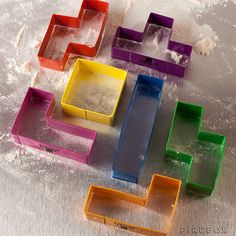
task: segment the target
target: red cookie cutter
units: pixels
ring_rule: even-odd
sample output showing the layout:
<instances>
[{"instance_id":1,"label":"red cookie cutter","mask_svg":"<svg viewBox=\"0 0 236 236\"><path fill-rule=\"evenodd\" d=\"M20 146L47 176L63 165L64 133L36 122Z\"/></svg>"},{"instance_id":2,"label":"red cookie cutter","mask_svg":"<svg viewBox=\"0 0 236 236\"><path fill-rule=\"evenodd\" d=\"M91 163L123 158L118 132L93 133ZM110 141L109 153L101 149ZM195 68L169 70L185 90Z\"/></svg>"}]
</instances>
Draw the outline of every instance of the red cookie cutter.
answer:
<instances>
[{"instance_id":1,"label":"red cookie cutter","mask_svg":"<svg viewBox=\"0 0 236 236\"><path fill-rule=\"evenodd\" d=\"M65 16L61 15L53 14L46 33L39 50L38 54L38 58L40 66L45 67L56 70L63 71L71 53L78 55L82 55L88 57L94 57L97 53L101 42L107 19L108 15L108 3L103 1L95 0L83 0L80 11L78 17ZM94 32L94 29L90 28L87 35L88 40L91 40L92 35L96 40L92 44L86 43L79 40L84 33L81 31L79 36L78 30L83 27L83 22L87 22L93 18L91 17L97 17L96 19L101 21L99 32ZM47 54L47 50L49 49L51 40L55 40L58 37L69 37L69 43L64 45L65 47L63 51L59 52L60 56L54 58ZM76 33L77 30L77 35L70 39L71 36ZM51 51L59 51L55 47ZM61 43L65 43L65 40L61 40ZM59 44L55 41L55 45Z\"/></svg>"}]
</instances>

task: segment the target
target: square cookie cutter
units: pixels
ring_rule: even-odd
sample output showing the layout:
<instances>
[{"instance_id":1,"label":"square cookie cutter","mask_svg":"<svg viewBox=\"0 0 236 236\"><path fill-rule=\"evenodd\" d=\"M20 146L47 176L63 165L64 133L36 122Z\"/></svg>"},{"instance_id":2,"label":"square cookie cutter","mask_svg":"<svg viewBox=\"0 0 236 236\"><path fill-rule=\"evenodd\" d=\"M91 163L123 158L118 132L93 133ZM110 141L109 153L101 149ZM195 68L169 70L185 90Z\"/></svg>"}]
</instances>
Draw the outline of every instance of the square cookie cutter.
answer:
<instances>
[{"instance_id":1,"label":"square cookie cutter","mask_svg":"<svg viewBox=\"0 0 236 236\"><path fill-rule=\"evenodd\" d=\"M203 111L203 107L194 104L179 102L177 102L166 147L166 155L168 159L188 164L188 171L186 179L186 185L185 187L187 191L198 193L204 195L211 195L211 194L215 188L220 171L226 141L226 137L221 135L216 134L203 131L200 129L202 121Z\"/></svg>"},{"instance_id":2,"label":"square cookie cutter","mask_svg":"<svg viewBox=\"0 0 236 236\"><path fill-rule=\"evenodd\" d=\"M125 84L127 72L123 70L114 67L99 63L83 59L77 59L72 73L63 95L61 101L63 111L73 116L77 116L89 120L105 124L112 125L116 112L122 93Z\"/></svg>"},{"instance_id":3,"label":"square cookie cutter","mask_svg":"<svg viewBox=\"0 0 236 236\"><path fill-rule=\"evenodd\" d=\"M16 143L31 146L31 147L61 156L76 160L85 163L89 163L92 156L96 138L96 132L91 130L70 124L51 118L55 105L55 98L53 93L30 87L27 92L17 116L11 132L13 139Z\"/></svg>"},{"instance_id":4,"label":"square cookie cutter","mask_svg":"<svg viewBox=\"0 0 236 236\"><path fill-rule=\"evenodd\" d=\"M169 74L175 75L181 77L183 77L191 57L192 46L184 44L170 40L172 33L172 28L174 21L174 19L154 13L150 13L150 14L143 32L136 31L128 28L118 27L115 36L113 40L111 51L111 58L117 59L143 66Z\"/></svg>"},{"instance_id":5,"label":"square cookie cutter","mask_svg":"<svg viewBox=\"0 0 236 236\"><path fill-rule=\"evenodd\" d=\"M112 189L94 185L90 186L87 197L84 210L85 217L89 220L97 221L97 222L109 225L121 229L145 235L158 236L165 236L170 232L175 211L180 191L181 184L180 180L156 174L154 174L151 181L146 197L141 197L124 192ZM131 221L141 215L142 219L146 218L150 221L152 219L163 221L159 229L159 222L155 222L155 228L146 227ZM135 216L130 215L130 222L127 222L127 217L131 210L135 214ZM145 215L148 211L152 211L152 215L146 217ZM134 207L129 209L126 205L131 205ZM159 213L160 217L156 218L155 215ZM126 215L122 218L119 213ZM142 214L138 212L143 210ZM113 215L117 214L117 218Z\"/></svg>"},{"instance_id":6,"label":"square cookie cutter","mask_svg":"<svg viewBox=\"0 0 236 236\"><path fill-rule=\"evenodd\" d=\"M144 167L147 157L147 153L149 146L152 134L160 104L161 97L164 84L164 80L153 77L142 75L138 75L131 99L125 116L121 131L120 136L116 149L113 162L112 171L112 177L124 180L131 182L138 183L139 178Z\"/></svg>"},{"instance_id":7,"label":"square cookie cutter","mask_svg":"<svg viewBox=\"0 0 236 236\"><path fill-rule=\"evenodd\" d=\"M89 57L95 57L99 49L105 28L107 20L108 14L108 4L109 3L97 0L83 0L80 11L78 17L73 17L53 14L51 19L46 33L39 50L38 54L38 58L40 66L49 68L55 70L63 71L70 55L70 54L74 54Z\"/></svg>"}]
</instances>

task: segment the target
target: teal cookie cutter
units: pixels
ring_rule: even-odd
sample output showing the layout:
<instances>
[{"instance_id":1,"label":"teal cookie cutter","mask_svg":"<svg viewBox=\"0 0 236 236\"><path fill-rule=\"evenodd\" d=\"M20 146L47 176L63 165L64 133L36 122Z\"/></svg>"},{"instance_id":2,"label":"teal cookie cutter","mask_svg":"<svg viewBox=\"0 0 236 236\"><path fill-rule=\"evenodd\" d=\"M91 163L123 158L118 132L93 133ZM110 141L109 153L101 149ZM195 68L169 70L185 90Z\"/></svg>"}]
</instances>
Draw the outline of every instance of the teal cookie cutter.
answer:
<instances>
[{"instance_id":1,"label":"teal cookie cutter","mask_svg":"<svg viewBox=\"0 0 236 236\"><path fill-rule=\"evenodd\" d=\"M211 194L215 188L219 174L222 162L226 140L225 136L207 132L201 130L201 126L203 113L203 107L194 104L179 102L177 102L166 147L166 157L168 159L188 164L188 170L185 188L189 191L205 195L211 195Z\"/></svg>"}]
</instances>

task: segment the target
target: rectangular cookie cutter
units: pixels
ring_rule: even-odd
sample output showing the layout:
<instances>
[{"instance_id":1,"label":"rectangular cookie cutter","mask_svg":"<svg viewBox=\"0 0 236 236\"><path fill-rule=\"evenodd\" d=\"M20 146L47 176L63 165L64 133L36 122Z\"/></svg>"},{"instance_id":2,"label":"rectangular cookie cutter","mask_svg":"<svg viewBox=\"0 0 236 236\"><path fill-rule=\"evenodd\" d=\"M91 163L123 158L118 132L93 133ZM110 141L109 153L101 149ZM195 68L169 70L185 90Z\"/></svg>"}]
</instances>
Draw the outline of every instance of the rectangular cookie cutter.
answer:
<instances>
[{"instance_id":1,"label":"rectangular cookie cutter","mask_svg":"<svg viewBox=\"0 0 236 236\"><path fill-rule=\"evenodd\" d=\"M175 75L181 77L183 77L191 57L192 47L189 45L184 44L170 40L172 32L172 28L174 21L174 19L154 13L150 13L150 14L143 32L136 31L128 28L118 27L112 44L111 53L112 58L121 60L143 66L169 74Z\"/></svg>"},{"instance_id":2,"label":"rectangular cookie cutter","mask_svg":"<svg viewBox=\"0 0 236 236\"><path fill-rule=\"evenodd\" d=\"M73 17L53 14L46 33L39 50L38 54L38 58L40 66L49 68L55 70L63 71L71 53L88 57L93 57L97 54L102 38L107 20L108 14L108 4L109 3L97 0L83 0L80 11L78 17Z\"/></svg>"},{"instance_id":3,"label":"rectangular cookie cutter","mask_svg":"<svg viewBox=\"0 0 236 236\"><path fill-rule=\"evenodd\" d=\"M127 72L123 70L114 67L99 63L83 59L77 59L72 73L63 95L61 101L63 111L73 116L77 116L89 120L105 124L112 125L121 96L125 84Z\"/></svg>"},{"instance_id":4,"label":"rectangular cookie cutter","mask_svg":"<svg viewBox=\"0 0 236 236\"><path fill-rule=\"evenodd\" d=\"M116 149L113 162L112 171L112 177L124 180L131 182L137 183L140 175L145 164L147 157L147 153L149 146L150 141L157 114L159 109L162 92L164 84L164 81L160 79L143 75L138 75L131 99L125 116L121 131L120 136Z\"/></svg>"},{"instance_id":5,"label":"rectangular cookie cutter","mask_svg":"<svg viewBox=\"0 0 236 236\"><path fill-rule=\"evenodd\" d=\"M91 130L70 124L51 118L53 110L55 106L55 101L54 94L38 89L30 87L27 92L17 116L11 132L13 139L16 143L31 146L31 147L61 156L76 160L85 163L89 163L92 156L96 138L96 132Z\"/></svg>"},{"instance_id":6,"label":"rectangular cookie cutter","mask_svg":"<svg viewBox=\"0 0 236 236\"><path fill-rule=\"evenodd\" d=\"M145 235L158 236L165 236L170 232L175 211L179 195L181 184L180 180L156 174L154 174L151 181L146 197L141 197L124 192L112 189L94 185L90 186L87 197L84 209L85 217L89 220L97 221L97 222L109 225L121 229ZM147 228L144 224L144 218L149 221L154 221L155 226L150 228L150 223ZM142 223L136 222L134 219L138 217L142 219Z\"/></svg>"},{"instance_id":7,"label":"rectangular cookie cutter","mask_svg":"<svg viewBox=\"0 0 236 236\"><path fill-rule=\"evenodd\" d=\"M220 170L226 141L226 137L221 135L216 134L203 131L200 129L202 121L203 111L203 107L194 104L179 102L177 102L166 147L166 155L168 159L186 163L189 165L186 180L186 190L204 195L211 195L216 185Z\"/></svg>"}]
</instances>

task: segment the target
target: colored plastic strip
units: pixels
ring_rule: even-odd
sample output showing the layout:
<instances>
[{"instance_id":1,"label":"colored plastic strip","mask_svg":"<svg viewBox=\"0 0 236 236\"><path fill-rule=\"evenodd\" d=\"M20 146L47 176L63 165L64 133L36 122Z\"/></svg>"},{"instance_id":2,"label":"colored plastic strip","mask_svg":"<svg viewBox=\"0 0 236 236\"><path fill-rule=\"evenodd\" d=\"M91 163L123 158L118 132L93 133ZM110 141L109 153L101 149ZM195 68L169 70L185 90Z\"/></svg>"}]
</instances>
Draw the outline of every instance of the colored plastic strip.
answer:
<instances>
[{"instance_id":1,"label":"colored plastic strip","mask_svg":"<svg viewBox=\"0 0 236 236\"><path fill-rule=\"evenodd\" d=\"M113 226L117 228L141 234L146 235L165 236L170 232L180 190L181 184L181 180L155 174L152 178L146 197L140 197L116 190L94 185L90 186L84 209L84 213L87 219ZM137 222L137 221L137 217L142 220ZM146 218L148 222L144 222Z\"/></svg>"},{"instance_id":2,"label":"colored plastic strip","mask_svg":"<svg viewBox=\"0 0 236 236\"><path fill-rule=\"evenodd\" d=\"M95 0L83 0L80 11L78 17L73 17L53 14L46 33L39 50L38 55L39 62L42 67L46 67L55 70L63 71L70 55L70 54L74 54L89 57L93 57L97 54L102 38L107 20L108 14L108 3L106 2Z\"/></svg>"},{"instance_id":3,"label":"colored plastic strip","mask_svg":"<svg viewBox=\"0 0 236 236\"><path fill-rule=\"evenodd\" d=\"M112 177L124 180L131 182L137 183L147 158L147 153L152 134L152 132L156 119L157 114L159 109L161 97L164 81L160 79L143 75L138 75L138 76L133 92L125 117L122 127L120 137L116 149L112 169Z\"/></svg>"},{"instance_id":4,"label":"colored plastic strip","mask_svg":"<svg viewBox=\"0 0 236 236\"><path fill-rule=\"evenodd\" d=\"M62 107L65 112L73 116L77 116L85 119L105 124L112 125L125 83L126 79L127 72L123 70L114 67L99 63L83 59L77 59L72 74L64 92L61 102Z\"/></svg>"},{"instance_id":5,"label":"colored plastic strip","mask_svg":"<svg viewBox=\"0 0 236 236\"><path fill-rule=\"evenodd\" d=\"M165 73L183 77L191 57L192 47L189 45L183 44L170 40L172 33L172 28L174 21L174 19L154 13L150 13L149 17L143 32L136 31L128 28L118 27L112 45L111 54L112 58L134 63L139 65L148 67Z\"/></svg>"},{"instance_id":6,"label":"colored plastic strip","mask_svg":"<svg viewBox=\"0 0 236 236\"><path fill-rule=\"evenodd\" d=\"M203 108L204 107L188 103L178 102L177 103L166 147L166 152L167 158L173 160L189 164L186 182L186 190L205 195L211 195L216 185L220 170L226 141L226 137L221 135L207 132L200 130L203 113Z\"/></svg>"},{"instance_id":7,"label":"colored plastic strip","mask_svg":"<svg viewBox=\"0 0 236 236\"><path fill-rule=\"evenodd\" d=\"M53 110L55 106L55 99L53 94L36 88L29 88L17 116L11 132L14 141L19 144L23 144L61 156L76 160L85 163L89 163L91 158L94 147L96 136L96 132L91 130L70 124L51 118Z\"/></svg>"}]
</instances>

